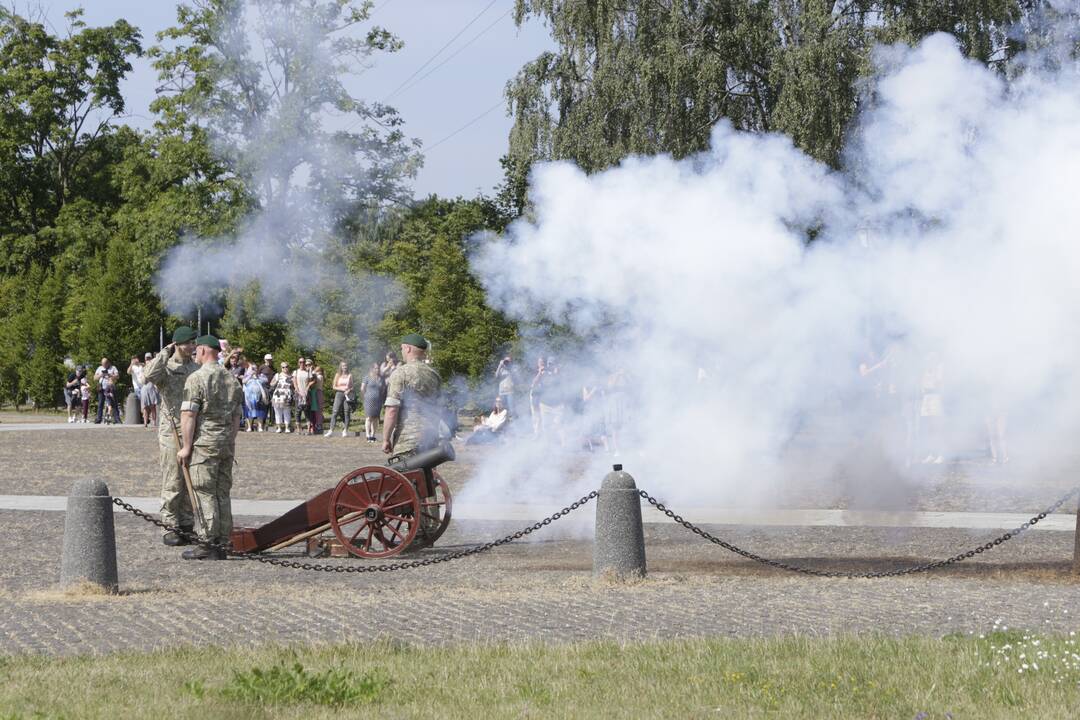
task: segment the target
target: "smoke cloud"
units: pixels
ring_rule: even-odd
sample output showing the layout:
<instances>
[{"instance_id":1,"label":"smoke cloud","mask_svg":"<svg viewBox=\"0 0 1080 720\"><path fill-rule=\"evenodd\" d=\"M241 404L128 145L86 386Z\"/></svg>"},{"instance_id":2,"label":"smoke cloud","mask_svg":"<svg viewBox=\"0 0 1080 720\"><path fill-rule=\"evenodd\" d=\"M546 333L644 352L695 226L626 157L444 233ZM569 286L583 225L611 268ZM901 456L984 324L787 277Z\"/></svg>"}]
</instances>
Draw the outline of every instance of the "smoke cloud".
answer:
<instances>
[{"instance_id":1,"label":"smoke cloud","mask_svg":"<svg viewBox=\"0 0 1080 720\"><path fill-rule=\"evenodd\" d=\"M421 161L415 141L408 141L395 127L401 123L392 107L366 105L352 97L341 83L345 75L366 70L373 47L366 38L368 31L377 35L378 28L356 29L352 9L341 3L326 3L315 9L277 0L252 0L221 10L209 30L212 42L208 52L224 69L212 101L203 97L207 130L217 156L244 179L258 206L233 234L217 238L187 237L164 257L155 284L169 312L191 318L200 307L205 315L222 312L226 293L235 294L228 307L236 321L285 320L301 345L349 355L362 350L368 331L405 297L403 288L393 279L349 269L342 227L363 213L378 215L381 202L407 198L406 180L413 176ZM344 114L348 128L335 132L323 127L331 116Z\"/></svg>"},{"instance_id":2,"label":"smoke cloud","mask_svg":"<svg viewBox=\"0 0 1080 720\"><path fill-rule=\"evenodd\" d=\"M842 171L834 171L801 153L784 135L738 133L723 121L713 129L710 151L678 162L667 156L627 159L618 167L590 176L562 161L536 167L531 180L534 212L473 258L473 266L494 305L522 321L549 317L589 341L579 352L558 358L569 386L593 385L611 394L564 429L566 455L551 454L559 428L545 447L517 442L496 450L466 491L465 499L504 502L557 500L594 487L613 462L610 454L578 454L579 439L601 423L620 428L618 457L644 488L680 504L775 504L821 477L848 477L842 491L856 506L904 508L907 493L948 463L988 457L988 428L1005 427L1011 466L1018 478L1065 467L1080 420L1080 282L1080 84L1075 61L1030 63L1010 81L963 56L952 37L935 34L916 46L879 48L872 97L852 129ZM529 363L550 349L539 342L529 348Z\"/></svg>"}]
</instances>

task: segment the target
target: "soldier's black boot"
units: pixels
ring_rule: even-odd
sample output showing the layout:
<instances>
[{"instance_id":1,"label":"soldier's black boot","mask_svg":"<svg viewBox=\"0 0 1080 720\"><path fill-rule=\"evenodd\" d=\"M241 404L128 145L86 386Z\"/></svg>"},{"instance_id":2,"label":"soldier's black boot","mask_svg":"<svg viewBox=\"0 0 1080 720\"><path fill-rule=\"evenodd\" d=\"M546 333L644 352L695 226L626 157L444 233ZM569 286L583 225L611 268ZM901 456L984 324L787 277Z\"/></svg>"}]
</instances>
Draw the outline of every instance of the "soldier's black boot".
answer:
<instances>
[{"instance_id":1,"label":"soldier's black boot","mask_svg":"<svg viewBox=\"0 0 1080 720\"><path fill-rule=\"evenodd\" d=\"M170 547L190 545L191 541L186 537L180 535L172 531L168 531L163 537L163 544ZM194 531L193 526L187 526L181 525L180 530L184 533L189 536L193 535Z\"/></svg>"},{"instance_id":2,"label":"soldier's black boot","mask_svg":"<svg viewBox=\"0 0 1080 720\"><path fill-rule=\"evenodd\" d=\"M226 560L226 555L225 551L217 548L208 548L201 545L194 548L187 550L182 553L182 558L186 560Z\"/></svg>"}]
</instances>

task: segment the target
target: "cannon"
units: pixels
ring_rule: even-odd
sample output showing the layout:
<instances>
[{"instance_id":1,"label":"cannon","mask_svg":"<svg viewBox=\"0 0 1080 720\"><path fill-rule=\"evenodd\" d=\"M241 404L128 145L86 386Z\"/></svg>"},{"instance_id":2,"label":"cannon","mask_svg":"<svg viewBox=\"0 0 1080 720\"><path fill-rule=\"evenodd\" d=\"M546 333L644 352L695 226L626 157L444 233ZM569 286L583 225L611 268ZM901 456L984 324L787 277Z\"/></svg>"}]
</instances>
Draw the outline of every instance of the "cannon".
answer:
<instances>
[{"instance_id":1,"label":"cannon","mask_svg":"<svg viewBox=\"0 0 1080 720\"><path fill-rule=\"evenodd\" d=\"M348 473L333 487L293 508L280 517L255 528L234 528L231 537L233 552L252 553L278 550L307 540L309 554L353 555L364 558L383 558L393 556L408 549L433 545L448 527L451 517L451 494L446 483L435 470L438 465L454 459L455 453L449 442L445 441L428 450L392 459L386 466L365 466Z\"/></svg>"}]
</instances>

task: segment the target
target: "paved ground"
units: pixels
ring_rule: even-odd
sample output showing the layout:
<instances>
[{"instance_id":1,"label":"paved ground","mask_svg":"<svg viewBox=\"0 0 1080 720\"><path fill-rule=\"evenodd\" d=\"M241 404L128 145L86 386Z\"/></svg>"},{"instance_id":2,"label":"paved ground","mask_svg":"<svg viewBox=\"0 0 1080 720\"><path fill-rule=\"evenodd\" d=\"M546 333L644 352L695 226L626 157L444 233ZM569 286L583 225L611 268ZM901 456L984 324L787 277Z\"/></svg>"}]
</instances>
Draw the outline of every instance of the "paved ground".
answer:
<instances>
[{"instance_id":1,"label":"paved ground","mask_svg":"<svg viewBox=\"0 0 1080 720\"><path fill-rule=\"evenodd\" d=\"M928 575L882 580L831 580L788 575L747 563L672 525L647 525L650 579L624 586L591 578L591 543L547 529L533 542L522 542L476 557L423 569L358 575L320 574L270 567L239 559L215 564L178 561L176 550L162 547L154 527L131 516L117 517L122 596L64 595L55 590L62 530L58 513L2 511L0 593L0 653L71 654L198 643L229 644L316 642L386 638L425 643L536 638L557 641L599 637L630 638L866 632L894 634L986 631L999 619L1006 625L1060 631L1077 629L1071 618L1080 614L1080 593L1069 568L1073 538L1066 532L1033 533L965 565ZM753 529L716 526L713 531L764 554L825 568L856 570L899 567L975 544L987 535L953 530L889 530L865 528ZM495 537L516 528L506 523L457 523L440 544L443 551ZM329 564L356 565L362 561L329 559Z\"/></svg>"},{"instance_id":2,"label":"paved ground","mask_svg":"<svg viewBox=\"0 0 1080 720\"><path fill-rule=\"evenodd\" d=\"M701 507L678 508L680 516L696 524L739 525L761 527L782 526L805 527L859 527L952 528L982 530L1019 527L1023 523L1032 519L1032 515L1020 513L919 512L906 513L825 509L763 509ZM453 506L454 520L515 521L529 523L558 511L561 506L541 504L494 504L456 501ZM46 511L63 512L67 504L67 496L0 495L0 510ZM256 500L233 498L230 503L234 516L278 516L301 504L301 499L283 500ZM1074 532L1077 522L1075 514L1068 512L1057 512L1046 517L1033 526L1033 531ZM150 513L157 513L161 504L158 497L125 496L124 500L138 509ZM647 503L643 503L642 514L644 523L670 523L675 521ZM114 512L125 512L118 506Z\"/></svg>"},{"instance_id":3,"label":"paved ground","mask_svg":"<svg viewBox=\"0 0 1080 720\"><path fill-rule=\"evenodd\" d=\"M650 574L646 581L623 586L591 577L590 506L523 541L483 555L429 568L391 573L319 574L268 567L240 559L219 563L180 562L177 550L161 546L157 529L131 515L116 516L122 596L65 595L56 590L63 525L62 512L0 509L0 653L74 654L197 643L325 642L385 638L422 643L539 638L556 641L601 637L627 638L868 632L894 634L986 631L995 624L1062 631L1078 629L1072 618L1080 613L1080 584L1070 572L1073 534L1059 531L1032 532L974 560L933 574L881 580L833 580L787 575L742 560L669 523L646 525ZM0 434L0 495L63 496L74 479L107 467L109 484L117 494L151 497L156 486L153 433L119 428L82 433L20 430ZM995 533L988 529L865 527L757 527L714 525L709 529L756 552L798 563L850 571L893 568L949 555L985 541ZM239 474L247 497L258 500L304 497L333 484L345 471L379 459L377 451L361 439L241 435ZM914 507L928 513L1025 511L1042 507L1065 487L1061 478L1017 486L1001 474L974 482L956 465L926 486ZM498 520L456 520L433 554L498 537L526 524L519 516ZM469 451L447 471L455 490L467 484L477 457ZM362 565L358 560L328 560L331 564ZM843 503L822 507L817 512L835 512Z\"/></svg>"}]
</instances>

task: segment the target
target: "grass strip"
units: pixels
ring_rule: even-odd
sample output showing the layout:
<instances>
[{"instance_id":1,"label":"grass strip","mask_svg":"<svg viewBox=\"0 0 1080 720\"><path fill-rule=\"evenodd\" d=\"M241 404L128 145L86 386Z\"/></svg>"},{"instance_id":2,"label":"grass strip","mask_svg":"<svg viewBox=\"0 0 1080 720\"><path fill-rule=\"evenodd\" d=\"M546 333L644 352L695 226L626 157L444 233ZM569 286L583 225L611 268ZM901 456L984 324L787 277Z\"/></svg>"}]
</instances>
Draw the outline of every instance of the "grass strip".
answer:
<instances>
[{"instance_id":1,"label":"grass strip","mask_svg":"<svg viewBox=\"0 0 1080 720\"><path fill-rule=\"evenodd\" d=\"M982 637L909 638L863 637L678 640L640 643L591 642L572 644L478 645L418 648L393 642L307 647L201 648L74 658L0 657L0 718L155 718L166 717L261 718L333 718L375 715L398 718L611 717L686 718L710 717L857 718L1012 718L1026 712L1040 718L1076 718L1080 712L1080 654L1073 636L1037 636L1015 632L995 632Z\"/></svg>"}]
</instances>

